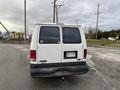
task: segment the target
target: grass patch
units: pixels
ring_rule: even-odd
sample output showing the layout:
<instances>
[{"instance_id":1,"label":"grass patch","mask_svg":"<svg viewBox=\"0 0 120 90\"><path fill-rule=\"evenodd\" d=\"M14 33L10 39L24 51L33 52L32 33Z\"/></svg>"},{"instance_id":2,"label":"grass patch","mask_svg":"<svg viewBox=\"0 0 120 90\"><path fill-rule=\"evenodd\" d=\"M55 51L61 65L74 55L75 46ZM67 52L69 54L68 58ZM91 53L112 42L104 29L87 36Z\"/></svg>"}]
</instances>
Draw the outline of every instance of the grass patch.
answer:
<instances>
[{"instance_id":1,"label":"grass patch","mask_svg":"<svg viewBox=\"0 0 120 90\"><path fill-rule=\"evenodd\" d=\"M107 40L98 40L92 39L88 39L87 42L88 46L97 46L95 45L101 46L105 46L116 47L120 48L120 40L113 41Z\"/></svg>"}]
</instances>

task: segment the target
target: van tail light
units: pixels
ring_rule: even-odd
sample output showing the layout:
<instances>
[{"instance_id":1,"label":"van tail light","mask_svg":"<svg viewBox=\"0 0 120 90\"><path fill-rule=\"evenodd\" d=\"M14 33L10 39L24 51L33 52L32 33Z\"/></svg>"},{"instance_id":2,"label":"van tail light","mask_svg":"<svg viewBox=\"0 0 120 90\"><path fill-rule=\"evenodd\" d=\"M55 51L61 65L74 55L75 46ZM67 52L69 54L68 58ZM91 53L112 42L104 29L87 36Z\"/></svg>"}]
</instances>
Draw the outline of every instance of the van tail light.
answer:
<instances>
[{"instance_id":1,"label":"van tail light","mask_svg":"<svg viewBox=\"0 0 120 90\"><path fill-rule=\"evenodd\" d=\"M36 61L36 50L30 50L30 57L31 61Z\"/></svg>"},{"instance_id":2,"label":"van tail light","mask_svg":"<svg viewBox=\"0 0 120 90\"><path fill-rule=\"evenodd\" d=\"M84 59L88 58L87 57L87 49L84 49Z\"/></svg>"}]
</instances>

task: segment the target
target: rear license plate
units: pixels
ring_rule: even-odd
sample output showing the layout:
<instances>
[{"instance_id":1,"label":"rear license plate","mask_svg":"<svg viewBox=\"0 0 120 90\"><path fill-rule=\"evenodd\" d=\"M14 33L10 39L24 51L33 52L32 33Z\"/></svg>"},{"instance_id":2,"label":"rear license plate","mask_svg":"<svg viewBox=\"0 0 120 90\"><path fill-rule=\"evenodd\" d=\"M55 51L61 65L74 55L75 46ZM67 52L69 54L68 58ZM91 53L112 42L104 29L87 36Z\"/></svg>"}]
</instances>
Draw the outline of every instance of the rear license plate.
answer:
<instances>
[{"instance_id":1,"label":"rear license plate","mask_svg":"<svg viewBox=\"0 0 120 90\"><path fill-rule=\"evenodd\" d=\"M75 52L67 52L67 57L75 57L76 56Z\"/></svg>"},{"instance_id":2,"label":"rear license plate","mask_svg":"<svg viewBox=\"0 0 120 90\"><path fill-rule=\"evenodd\" d=\"M77 51L65 51L64 54L64 59L78 58L77 57Z\"/></svg>"}]
</instances>

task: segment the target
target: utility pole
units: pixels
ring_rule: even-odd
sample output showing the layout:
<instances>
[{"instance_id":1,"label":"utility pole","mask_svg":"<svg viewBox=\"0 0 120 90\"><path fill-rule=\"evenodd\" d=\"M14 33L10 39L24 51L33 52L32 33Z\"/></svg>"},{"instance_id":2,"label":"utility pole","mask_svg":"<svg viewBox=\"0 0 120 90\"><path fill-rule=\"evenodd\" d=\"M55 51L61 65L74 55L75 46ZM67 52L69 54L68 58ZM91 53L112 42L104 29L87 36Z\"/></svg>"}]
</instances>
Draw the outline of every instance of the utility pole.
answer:
<instances>
[{"instance_id":1,"label":"utility pole","mask_svg":"<svg viewBox=\"0 0 120 90\"><path fill-rule=\"evenodd\" d=\"M26 41L26 0L24 0L24 29L25 39Z\"/></svg>"},{"instance_id":2,"label":"utility pole","mask_svg":"<svg viewBox=\"0 0 120 90\"><path fill-rule=\"evenodd\" d=\"M61 4L59 5L56 4L56 22L58 25L59 21L59 12L60 8L64 5L64 1L66 0L63 0Z\"/></svg>"},{"instance_id":3,"label":"utility pole","mask_svg":"<svg viewBox=\"0 0 120 90\"><path fill-rule=\"evenodd\" d=\"M98 30L99 22L99 18L100 10L99 12L100 3L99 2L97 7L98 7L97 11L97 15L96 28L96 40L97 38Z\"/></svg>"},{"instance_id":4,"label":"utility pole","mask_svg":"<svg viewBox=\"0 0 120 90\"><path fill-rule=\"evenodd\" d=\"M59 19L58 16L59 18L58 13L58 6L56 6L56 23L58 24Z\"/></svg>"},{"instance_id":5,"label":"utility pole","mask_svg":"<svg viewBox=\"0 0 120 90\"><path fill-rule=\"evenodd\" d=\"M56 22L58 25L59 21L59 10L62 5L63 7L63 4L59 5L56 5Z\"/></svg>"},{"instance_id":6,"label":"utility pole","mask_svg":"<svg viewBox=\"0 0 120 90\"><path fill-rule=\"evenodd\" d=\"M54 0L53 5L53 23L55 23L55 21L56 17L55 19L56 13L56 1L58 0Z\"/></svg>"}]
</instances>

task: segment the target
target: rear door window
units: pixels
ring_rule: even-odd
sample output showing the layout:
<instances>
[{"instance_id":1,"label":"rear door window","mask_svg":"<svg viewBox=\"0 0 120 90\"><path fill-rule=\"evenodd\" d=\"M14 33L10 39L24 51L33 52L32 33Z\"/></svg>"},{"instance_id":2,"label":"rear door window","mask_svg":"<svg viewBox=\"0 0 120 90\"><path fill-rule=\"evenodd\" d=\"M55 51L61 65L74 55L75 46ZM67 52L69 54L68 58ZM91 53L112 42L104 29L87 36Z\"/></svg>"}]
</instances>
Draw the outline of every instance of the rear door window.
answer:
<instances>
[{"instance_id":1,"label":"rear door window","mask_svg":"<svg viewBox=\"0 0 120 90\"><path fill-rule=\"evenodd\" d=\"M58 44L60 41L60 34L59 27L47 26L42 26L40 32L39 43L44 44Z\"/></svg>"},{"instance_id":2,"label":"rear door window","mask_svg":"<svg viewBox=\"0 0 120 90\"><path fill-rule=\"evenodd\" d=\"M62 28L63 32L63 43L66 44L74 44L81 43L81 38L79 30L79 28L73 27L64 27Z\"/></svg>"}]
</instances>

